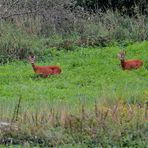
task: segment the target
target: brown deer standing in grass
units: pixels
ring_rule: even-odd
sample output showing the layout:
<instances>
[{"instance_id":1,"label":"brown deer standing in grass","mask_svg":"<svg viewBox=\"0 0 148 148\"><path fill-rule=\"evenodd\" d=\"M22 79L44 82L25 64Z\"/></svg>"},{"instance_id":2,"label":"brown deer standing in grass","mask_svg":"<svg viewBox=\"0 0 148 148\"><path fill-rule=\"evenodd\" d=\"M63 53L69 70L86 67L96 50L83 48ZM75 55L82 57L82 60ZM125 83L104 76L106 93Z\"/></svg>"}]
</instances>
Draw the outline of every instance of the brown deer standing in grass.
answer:
<instances>
[{"instance_id":1,"label":"brown deer standing in grass","mask_svg":"<svg viewBox=\"0 0 148 148\"><path fill-rule=\"evenodd\" d=\"M125 52L121 52L118 54L118 58L119 58L121 62L121 66L123 70L129 70L136 69L140 68L143 64L143 61L137 59L129 60L125 60Z\"/></svg>"},{"instance_id":2,"label":"brown deer standing in grass","mask_svg":"<svg viewBox=\"0 0 148 148\"><path fill-rule=\"evenodd\" d=\"M29 60L32 65L32 67L35 73L40 75L44 77L48 77L48 75L54 75L62 73L61 72L61 68L58 66L39 66L35 65L35 57L36 56L32 55L30 57L29 55Z\"/></svg>"}]
</instances>

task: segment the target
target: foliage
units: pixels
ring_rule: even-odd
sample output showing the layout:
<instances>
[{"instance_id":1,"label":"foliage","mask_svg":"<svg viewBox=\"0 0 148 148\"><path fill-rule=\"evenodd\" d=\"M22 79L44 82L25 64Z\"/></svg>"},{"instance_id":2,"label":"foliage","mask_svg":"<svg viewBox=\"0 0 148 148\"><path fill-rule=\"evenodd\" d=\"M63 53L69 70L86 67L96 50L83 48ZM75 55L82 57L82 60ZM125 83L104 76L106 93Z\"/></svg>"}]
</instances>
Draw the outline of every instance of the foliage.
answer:
<instances>
[{"instance_id":1,"label":"foliage","mask_svg":"<svg viewBox=\"0 0 148 148\"><path fill-rule=\"evenodd\" d=\"M104 10L105 14L97 8L95 12L91 11L86 11L88 6L79 4L69 0L25 0L15 1L16 0L7 1L1 0L0 5L0 83L0 144L21 145L28 147L34 146L49 147L59 147L63 146L72 147L108 147L145 147L148 145L147 140L147 107L148 89L147 91L148 67L147 51L148 41L148 20L145 14L141 14L138 8L134 9L134 14L130 17L115 10ZM50 76L46 79L38 76L34 74L31 65L27 60L29 53L34 53L37 57L36 65L60 65L62 69L62 75ZM144 63L143 67L137 70L127 71L122 70L116 54L122 50L126 50L127 59L141 59ZM3 121L10 124L6 127L2 125ZM88 3L94 6L93 0Z\"/></svg>"},{"instance_id":2,"label":"foliage","mask_svg":"<svg viewBox=\"0 0 148 148\"><path fill-rule=\"evenodd\" d=\"M76 0L76 7L77 5L82 7L87 10L96 11L98 11L100 9L104 11L109 10L107 9L111 9L115 11L117 9L121 12L125 14L126 13L128 15L133 15L134 13L134 8L137 7L139 9L140 13L146 13L148 12L147 7L147 5L146 0L140 0L142 1L136 0L128 0L130 1L124 0Z\"/></svg>"},{"instance_id":3,"label":"foliage","mask_svg":"<svg viewBox=\"0 0 148 148\"><path fill-rule=\"evenodd\" d=\"M26 106L21 105L20 111L18 115L17 122L13 121L15 125L15 128L12 126L1 129L0 142L2 144L7 143L7 145L11 144L16 145L27 146L31 146L52 147L72 145L88 147L135 147L144 147L148 144L146 137L148 133L145 113L147 110L142 106L123 103L121 100L111 105L94 103L94 109L90 111L86 108L84 104L80 104L78 114L70 113L64 106L58 105L59 109L58 110L46 104L39 105L43 108L39 108L34 112L30 112Z\"/></svg>"},{"instance_id":4,"label":"foliage","mask_svg":"<svg viewBox=\"0 0 148 148\"><path fill-rule=\"evenodd\" d=\"M79 10L72 14L64 24L60 24L60 26L56 26L56 24L44 21L37 17L34 21L33 17L29 18L28 17L21 19L15 18L16 22L20 23L9 23L5 21L0 22L1 27L0 28L0 54L1 52L0 61L2 63L6 63L7 61L11 61L17 59L21 59L26 58L30 52L34 52L41 56L44 54L43 51L47 53L44 49L48 49L49 48L54 47L58 49L74 50L76 46L82 47L86 47L93 46L91 47L103 46L103 47L117 42L121 44L126 44L137 41L143 41L148 39L148 25L146 16L138 14L135 17L123 16L118 12L107 11L105 14L101 12L97 14L90 15L89 13L85 12ZM62 20L64 14L61 14L61 18L60 22L63 23L63 18ZM46 25L51 25L55 27L46 26L41 22L46 22ZM24 26L28 20L30 21L28 25ZM75 21L72 23L70 22L74 20L75 17ZM35 22L38 21L38 23Z\"/></svg>"}]
</instances>

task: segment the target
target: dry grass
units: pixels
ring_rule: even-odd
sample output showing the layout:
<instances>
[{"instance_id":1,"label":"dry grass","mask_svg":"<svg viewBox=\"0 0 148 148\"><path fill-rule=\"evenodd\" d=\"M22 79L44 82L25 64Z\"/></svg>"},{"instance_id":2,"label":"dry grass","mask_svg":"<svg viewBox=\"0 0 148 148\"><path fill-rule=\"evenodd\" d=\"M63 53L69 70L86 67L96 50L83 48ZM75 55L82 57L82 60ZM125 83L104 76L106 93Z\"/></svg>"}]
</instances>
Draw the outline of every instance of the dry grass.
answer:
<instances>
[{"instance_id":1,"label":"dry grass","mask_svg":"<svg viewBox=\"0 0 148 148\"><path fill-rule=\"evenodd\" d=\"M66 106L61 107L58 109L54 108L50 108L45 105L42 109L38 109L34 112L27 109L22 109L25 111L21 112L21 107L18 111L15 120L13 120L13 126L8 126L4 128L1 128L0 143L3 144L7 143L8 144L18 144L25 145L26 143L35 145L48 146L56 146L60 144L75 143L75 144L82 143L88 145L93 143L93 141L97 141L95 145L100 145L105 146L105 144L110 145L107 141L105 143L105 138L110 139L113 145L120 145L124 144L124 137L128 138L127 147L130 143L132 146L131 139L135 142L140 138L144 145L146 144L146 135L147 131L145 131L147 127L148 117L148 113L147 115L148 108L147 104L130 104L120 101L117 102L117 103L110 105L106 103L101 104L95 103L93 109L88 111L85 105L81 105L78 113L71 113ZM134 138L129 138L129 135ZM6 120L4 118L0 120ZM12 121L11 119L8 121Z\"/></svg>"}]
</instances>

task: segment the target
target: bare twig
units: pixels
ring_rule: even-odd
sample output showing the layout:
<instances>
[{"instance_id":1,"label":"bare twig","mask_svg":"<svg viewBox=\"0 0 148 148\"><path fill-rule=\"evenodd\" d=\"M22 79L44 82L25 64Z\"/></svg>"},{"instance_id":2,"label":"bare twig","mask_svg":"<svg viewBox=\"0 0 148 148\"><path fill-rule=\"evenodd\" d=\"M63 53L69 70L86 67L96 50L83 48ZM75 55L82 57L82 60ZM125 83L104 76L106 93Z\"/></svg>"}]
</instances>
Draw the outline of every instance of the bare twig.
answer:
<instances>
[{"instance_id":1,"label":"bare twig","mask_svg":"<svg viewBox=\"0 0 148 148\"><path fill-rule=\"evenodd\" d=\"M28 11L30 12L26 11L28 12L23 12L11 14L6 16L0 16L0 19L6 19L10 17L24 15L33 14L37 12L38 10L34 11Z\"/></svg>"},{"instance_id":2,"label":"bare twig","mask_svg":"<svg viewBox=\"0 0 148 148\"><path fill-rule=\"evenodd\" d=\"M11 122L15 121L13 120L17 121L18 120L18 116L20 108L20 104L21 104L22 97L20 97L18 101L18 104L16 104L13 115Z\"/></svg>"}]
</instances>

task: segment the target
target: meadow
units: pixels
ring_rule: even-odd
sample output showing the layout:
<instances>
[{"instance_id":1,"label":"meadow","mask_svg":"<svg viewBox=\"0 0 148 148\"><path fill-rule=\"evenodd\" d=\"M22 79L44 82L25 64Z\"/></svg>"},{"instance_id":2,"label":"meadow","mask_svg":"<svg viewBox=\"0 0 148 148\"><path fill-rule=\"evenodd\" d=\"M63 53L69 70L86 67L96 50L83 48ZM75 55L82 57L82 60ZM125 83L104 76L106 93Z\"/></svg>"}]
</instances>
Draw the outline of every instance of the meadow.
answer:
<instances>
[{"instance_id":1,"label":"meadow","mask_svg":"<svg viewBox=\"0 0 148 148\"><path fill-rule=\"evenodd\" d=\"M41 121L45 118L48 122L48 113L54 112L59 114L61 112L60 118L57 122L57 115L53 121L54 123L56 119L56 124L60 121L61 124L67 125L67 114L71 114L78 115L86 110L91 112L97 104L101 105L101 109L106 106L114 110L114 105L119 103L119 106L126 103L130 106L131 104L131 110L134 112L133 117L134 121L132 120L133 125L136 125L137 120L143 122L143 111L145 110L145 115L147 109L145 109L141 112L138 107L136 110L132 105L136 106L138 105L144 107L148 99L148 64L147 53L148 41L143 41L145 42L130 44L123 49L126 50L126 59L141 59L144 63L143 67L139 69L130 71L123 71L120 65L120 61L117 57L117 55L122 49L116 44L105 47L98 47L94 48L90 47L86 48L79 47L75 47L75 50L69 51L61 50L59 51L54 48L46 49L49 53L43 57L37 56L36 65L60 65L62 69L62 74L53 76L53 75L46 78L39 77L34 73L30 63L26 60L14 61L0 66L0 121L17 121L23 130L23 134L13 134L8 132L4 137L9 133L11 137L18 135L19 139L23 135L25 130L32 135L42 133L38 128L40 127L43 131L47 128ZM77 142L79 138L83 141L87 139L84 133L76 136L78 138L72 141ZM104 119L107 110L103 108L101 120ZM51 141L47 144L46 141L43 145L49 144L56 145L53 141L58 141L60 139ZM74 128L82 127L74 121L74 122ZM120 113L124 113L124 110L129 110L124 106ZM126 114L124 117L128 119L130 115ZM104 141L103 146L106 142L110 147L110 143ZM145 122L143 128L147 129ZM17 106L20 99L20 103L18 109ZM24 123L29 126L24 127ZM94 124L93 120L89 123ZM56 127L53 134L57 131ZM61 132L56 135L60 136ZM34 141L35 144L40 142ZM97 141L96 145L101 142ZM62 143L70 143L65 141ZM131 138L128 142L131 143ZM141 144L146 145L146 143L141 143ZM116 143L110 142L114 145ZM74 132L71 131L70 135ZM93 142L90 143L91 147ZM118 127L114 127L115 130ZM146 136L146 133L142 134ZM35 122L36 126L34 127Z\"/></svg>"},{"instance_id":2,"label":"meadow","mask_svg":"<svg viewBox=\"0 0 148 148\"><path fill-rule=\"evenodd\" d=\"M50 48L50 54L46 55L42 61L40 57L37 57L36 61L36 65L60 65L62 69L62 75L50 76L47 79L39 77L35 74L28 60L24 61L17 61L8 63L0 66L0 78L1 87L0 85L1 99L2 102L8 101L12 102L17 100L20 96L24 102L42 101L46 101L57 104L63 103L67 103L76 106L80 101L84 101L89 106L94 100L98 100L104 97L113 100L123 99L124 101L128 101L133 103L140 102L144 102L146 98L147 94L147 84L148 74L147 70L148 66L147 59L147 50L148 42L146 41L141 43L136 43L132 45L125 47L126 53L127 51L126 58L129 59L140 59L144 61L144 66L138 70L128 71L123 71L120 65L120 61L117 57L117 55L121 50L121 48L117 46L114 46L102 48L82 48L78 47L73 51L63 51L65 50L58 51L55 49Z\"/></svg>"}]
</instances>

